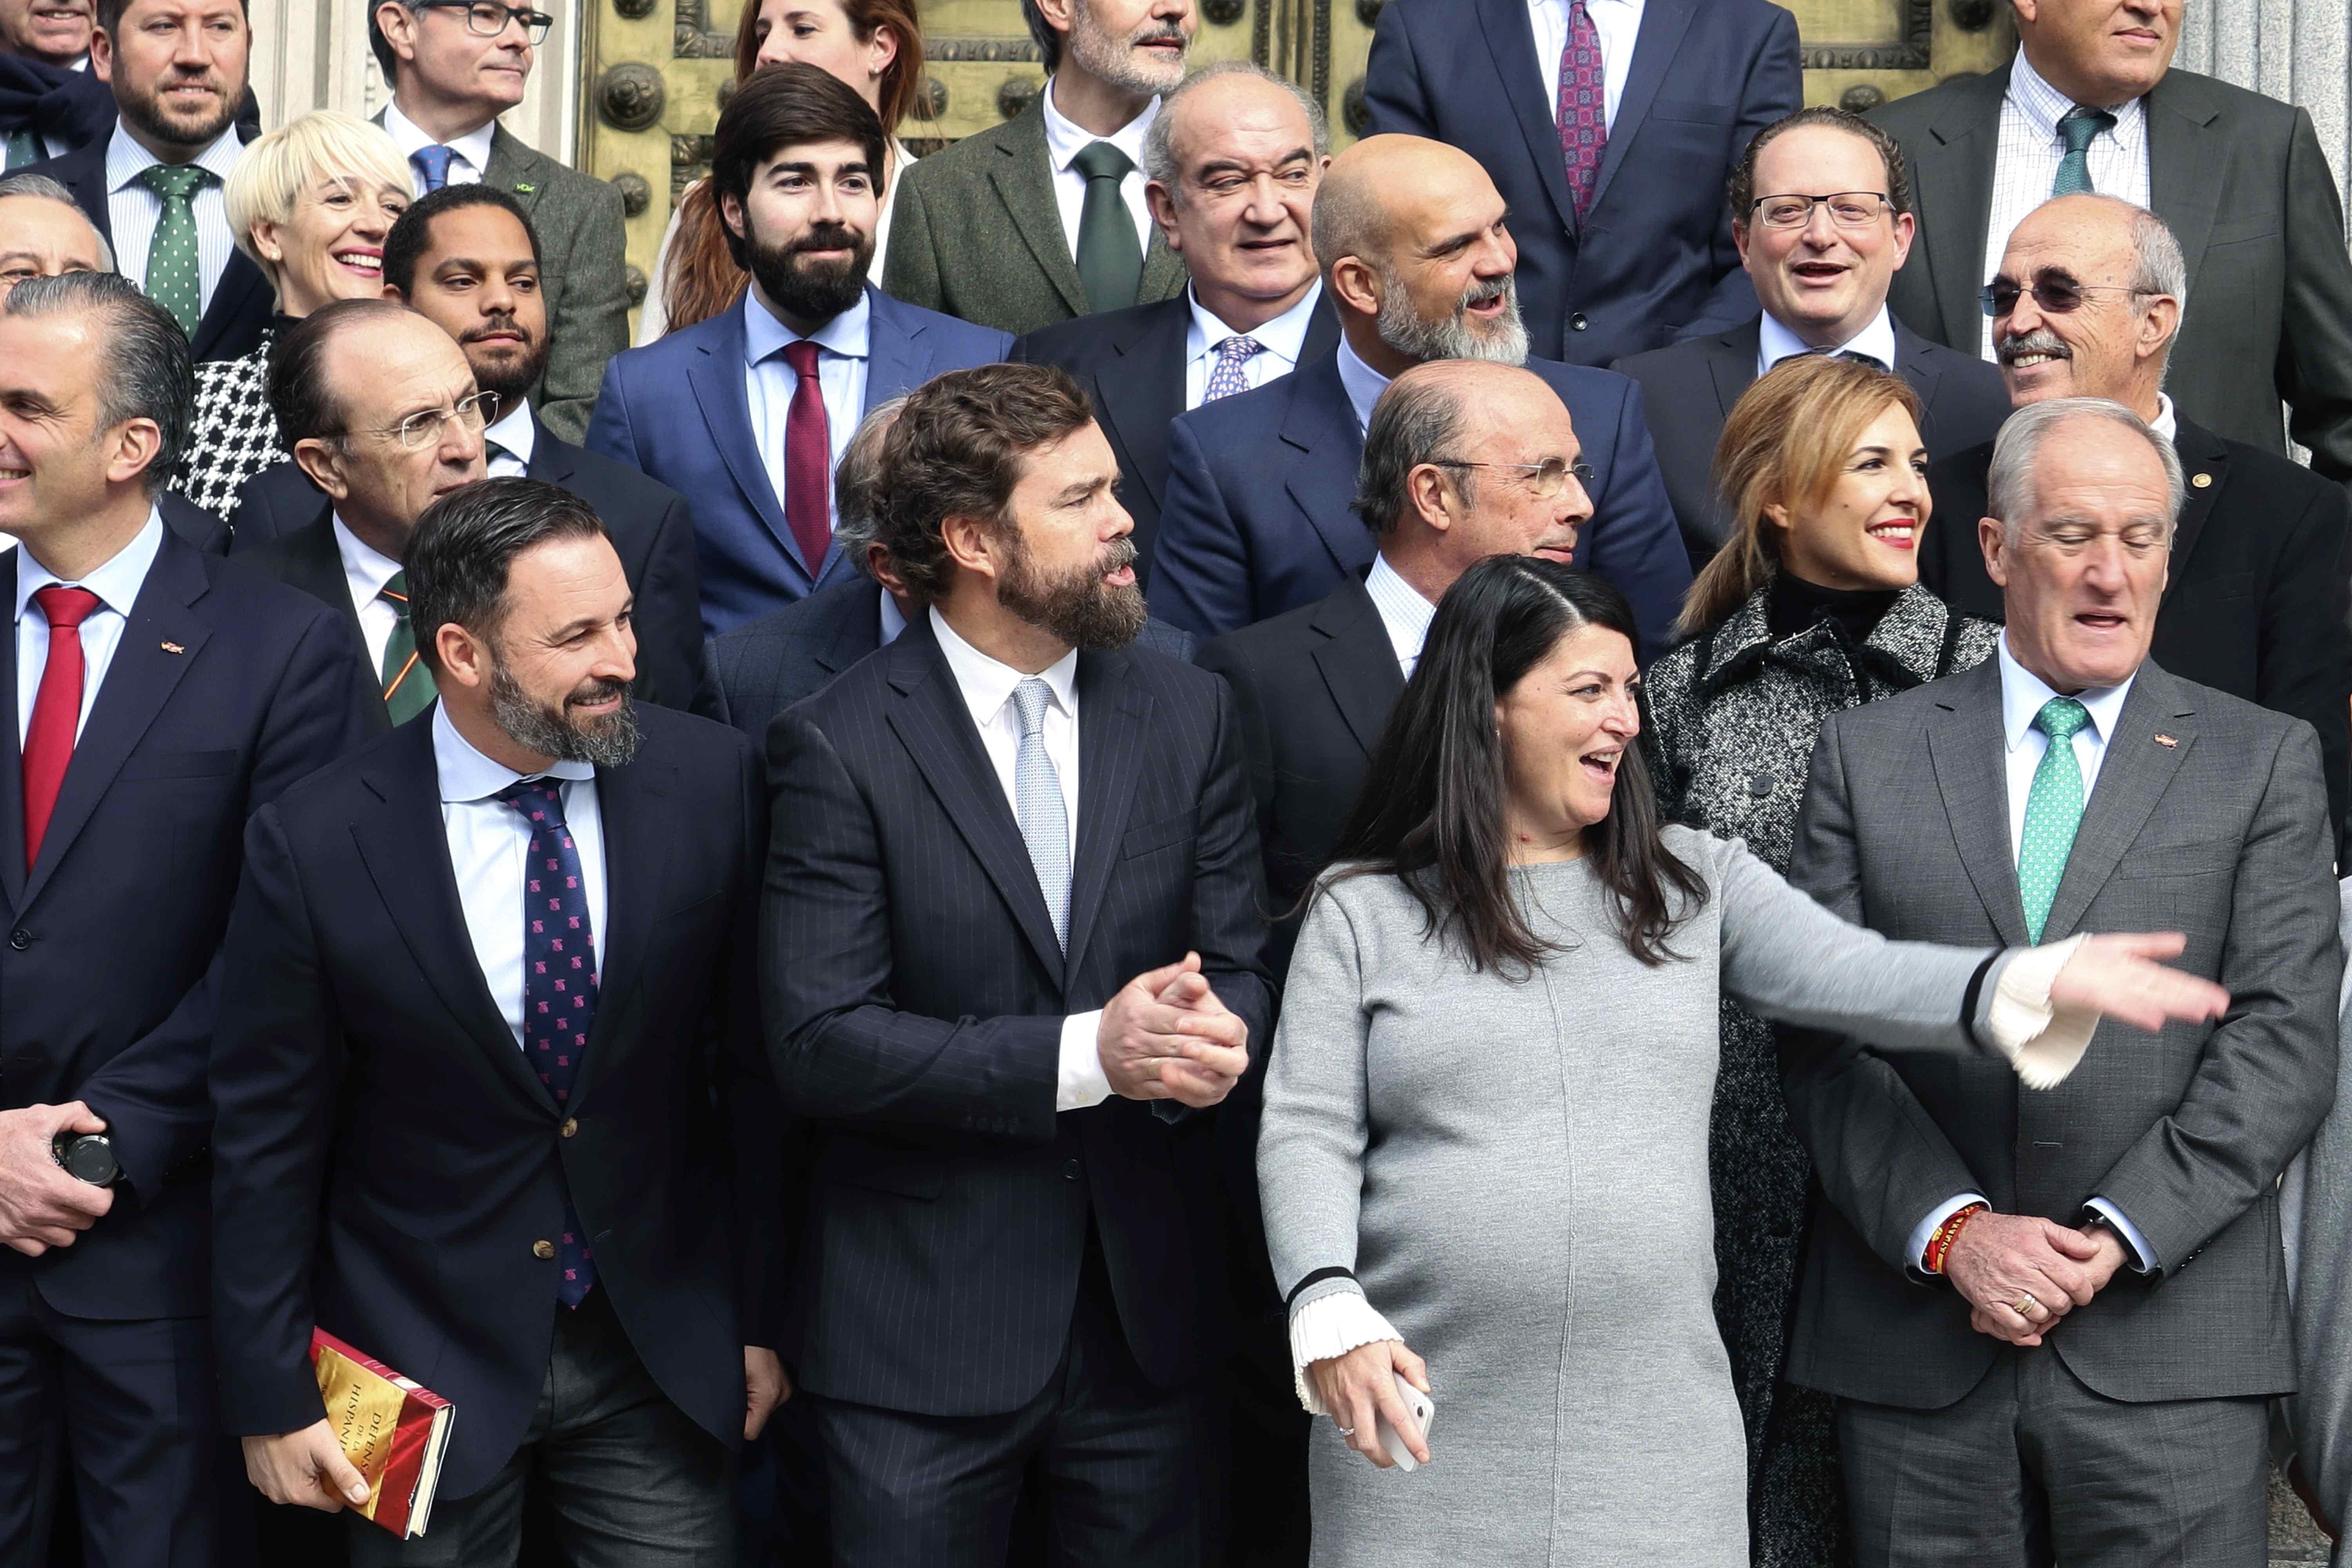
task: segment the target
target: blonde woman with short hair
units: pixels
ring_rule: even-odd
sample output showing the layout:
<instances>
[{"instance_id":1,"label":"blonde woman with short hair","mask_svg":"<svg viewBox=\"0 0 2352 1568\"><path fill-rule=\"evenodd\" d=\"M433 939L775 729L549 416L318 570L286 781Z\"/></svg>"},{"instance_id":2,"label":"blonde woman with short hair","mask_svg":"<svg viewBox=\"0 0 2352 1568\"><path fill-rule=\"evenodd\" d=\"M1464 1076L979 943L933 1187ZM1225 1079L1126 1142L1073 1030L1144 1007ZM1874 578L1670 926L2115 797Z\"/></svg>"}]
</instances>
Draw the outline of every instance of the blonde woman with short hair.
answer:
<instances>
[{"instance_id":1,"label":"blonde woman with short hair","mask_svg":"<svg viewBox=\"0 0 2352 1568\"><path fill-rule=\"evenodd\" d=\"M382 249L391 225L413 200L412 175L391 136L376 125L339 111L320 110L250 142L224 184L224 201L234 240L273 284L278 310L255 350L237 359L199 365L191 451L174 487L198 506L226 518L246 479L287 458L268 395L268 354L287 323L338 300L380 296Z\"/></svg>"},{"instance_id":2,"label":"blonde woman with short hair","mask_svg":"<svg viewBox=\"0 0 2352 1568\"><path fill-rule=\"evenodd\" d=\"M1751 386L1729 414L1717 448L1714 477L1736 531L1690 588L1676 631L1685 639L1646 672L1651 722L1641 737L1664 818L1745 842L1774 871L1786 872L1815 740L1829 715L1974 666L1991 657L2000 628L1957 614L1917 581L1918 548L1932 514L1916 394L1904 379L1857 362L1810 355L1784 361ZM1828 1398L1779 1382L1811 1176L1809 1161L1787 1123L1771 1026L1727 1000L1710 1132L1718 1282L1715 1303L1747 1432L1755 1563L1791 1564L1843 1562L1844 1509ZM1973 517L1935 522L1973 531Z\"/></svg>"}]
</instances>

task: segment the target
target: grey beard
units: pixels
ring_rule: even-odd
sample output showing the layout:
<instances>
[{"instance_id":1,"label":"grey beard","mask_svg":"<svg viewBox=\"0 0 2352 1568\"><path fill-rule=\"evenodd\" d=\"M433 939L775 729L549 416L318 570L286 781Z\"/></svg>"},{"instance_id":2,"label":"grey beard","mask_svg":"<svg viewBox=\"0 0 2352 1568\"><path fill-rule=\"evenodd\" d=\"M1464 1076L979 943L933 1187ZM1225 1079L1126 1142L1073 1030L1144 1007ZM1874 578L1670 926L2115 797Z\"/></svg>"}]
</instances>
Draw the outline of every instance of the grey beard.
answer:
<instances>
[{"instance_id":1,"label":"grey beard","mask_svg":"<svg viewBox=\"0 0 2352 1568\"><path fill-rule=\"evenodd\" d=\"M1090 74L1126 91L1145 95L1163 94L1182 81L1189 60L1189 45L1185 46L1184 58L1171 70L1154 70L1137 59L1131 51L1137 37L1112 38L1096 26L1086 0L1075 0L1068 49L1072 57Z\"/></svg>"},{"instance_id":2,"label":"grey beard","mask_svg":"<svg viewBox=\"0 0 2352 1568\"><path fill-rule=\"evenodd\" d=\"M605 768L625 766L634 759L641 737L634 709L625 691L622 705L611 717L581 725L531 700L501 660L494 658L489 687L494 721L509 740L528 751L560 761L581 762Z\"/></svg>"},{"instance_id":3,"label":"grey beard","mask_svg":"<svg viewBox=\"0 0 2352 1568\"><path fill-rule=\"evenodd\" d=\"M1483 287L1471 289L1450 318L1427 322L1416 315L1402 280L1383 272L1381 302L1375 329L1381 341L1392 350L1420 363L1448 359L1482 361L1517 366L1526 363L1529 340L1517 307L1515 279L1505 279L1502 289L1507 305L1497 327L1481 334L1468 324L1463 313L1470 301L1487 294Z\"/></svg>"}]
</instances>

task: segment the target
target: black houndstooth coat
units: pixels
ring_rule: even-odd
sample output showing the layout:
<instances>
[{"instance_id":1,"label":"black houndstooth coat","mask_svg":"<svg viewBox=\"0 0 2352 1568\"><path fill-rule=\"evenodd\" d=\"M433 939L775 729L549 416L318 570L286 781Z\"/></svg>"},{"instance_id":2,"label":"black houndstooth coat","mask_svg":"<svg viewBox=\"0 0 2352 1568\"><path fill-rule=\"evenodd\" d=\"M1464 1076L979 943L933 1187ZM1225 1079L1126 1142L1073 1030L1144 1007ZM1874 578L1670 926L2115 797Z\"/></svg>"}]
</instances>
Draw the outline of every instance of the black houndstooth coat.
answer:
<instances>
[{"instance_id":1,"label":"black houndstooth coat","mask_svg":"<svg viewBox=\"0 0 2352 1568\"><path fill-rule=\"evenodd\" d=\"M288 458L268 396L268 367L270 350L283 319L265 330L257 347L239 358L197 364L194 416L186 455L173 488L199 508L225 519L234 508L238 488L250 477Z\"/></svg>"}]
</instances>

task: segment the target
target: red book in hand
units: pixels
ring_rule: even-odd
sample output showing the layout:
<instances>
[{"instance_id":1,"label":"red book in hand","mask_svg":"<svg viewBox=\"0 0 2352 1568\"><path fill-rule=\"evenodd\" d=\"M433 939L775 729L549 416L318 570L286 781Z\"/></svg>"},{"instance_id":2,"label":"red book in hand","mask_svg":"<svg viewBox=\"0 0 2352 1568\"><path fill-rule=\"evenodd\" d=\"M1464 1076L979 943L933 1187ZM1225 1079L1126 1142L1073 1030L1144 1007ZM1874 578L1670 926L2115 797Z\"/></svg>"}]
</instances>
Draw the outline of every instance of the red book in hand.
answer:
<instances>
[{"instance_id":1,"label":"red book in hand","mask_svg":"<svg viewBox=\"0 0 2352 1568\"><path fill-rule=\"evenodd\" d=\"M370 1485L369 1501L352 1510L400 1538L424 1536L455 1409L447 1401L321 1330L313 1329L311 1355L328 1420L349 1462Z\"/></svg>"}]
</instances>

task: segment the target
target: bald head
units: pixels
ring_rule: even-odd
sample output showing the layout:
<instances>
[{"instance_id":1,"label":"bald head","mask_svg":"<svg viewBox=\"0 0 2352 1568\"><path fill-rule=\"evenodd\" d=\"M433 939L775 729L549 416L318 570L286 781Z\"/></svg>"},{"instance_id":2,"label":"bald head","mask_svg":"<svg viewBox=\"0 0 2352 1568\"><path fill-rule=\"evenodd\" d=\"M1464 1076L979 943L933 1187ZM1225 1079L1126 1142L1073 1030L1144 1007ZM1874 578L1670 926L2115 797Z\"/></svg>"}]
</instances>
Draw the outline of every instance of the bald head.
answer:
<instances>
[{"instance_id":1,"label":"bald head","mask_svg":"<svg viewBox=\"0 0 2352 1568\"><path fill-rule=\"evenodd\" d=\"M1439 142L1408 135L1382 134L1361 140L1335 156L1318 194L1313 223L1315 251L1327 269L1339 258L1353 255L1377 266L1386 259L1391 243L1438 220L1433 206L1469 217L1490 207L1498 221L1504 204L1482 164L1463 151Z\"/></svg>"},{"instance_id":2,"label":"bald head","mask_svg":"<svg viewBox=\"0 0 2352 1568\"><path fill-rule=\"evenodd\" d=\"M25 187L31 183L22 177L0 183L0 299L26 279L73 272L110 272L115 269L110 249L92 224L60 187L55 195ZM37 179L38 185L51 184L47 179Z\"/></svg>"},{"instance_id":3,"label":"bald head","mask_svg":"<svg viewBox=\"0 0 2352 1568\"><path fill-rule=\"evenodd\" d=\"M2086 194L2054 198L2033 210L2011 231L1994 283L1998 299L2016 291L2015 302L1993 321L1993 342L2014 405L2021 405L2056 397L2088 395L2121 402L2146 419L2156 418L2165 366L2185 303L2186 268L2179 247L2161 220L2147 210L2111 196ZM2080 294L2078 309L2047 310L2034 295L2036 289Z\"/></svg>"},{"instance_id":4,"label":"bald head","mask_svg":"<svg viewBox=\"0 0 2352 1568\"><path fill-rule=\"evenodd\" d=\"M1506 225L1506 204L1481 165L1466 153L1441 142L1403 135L1380 135L1361 141L1335 158L1317 198L1313 222L1315 248L1349 346L1373 368L1391 378L1413 363L1442 358L1482 358L1513 365L1524 361L1528 348L1513 281L1517 252Z\"/></svg>"}]
</instances>

